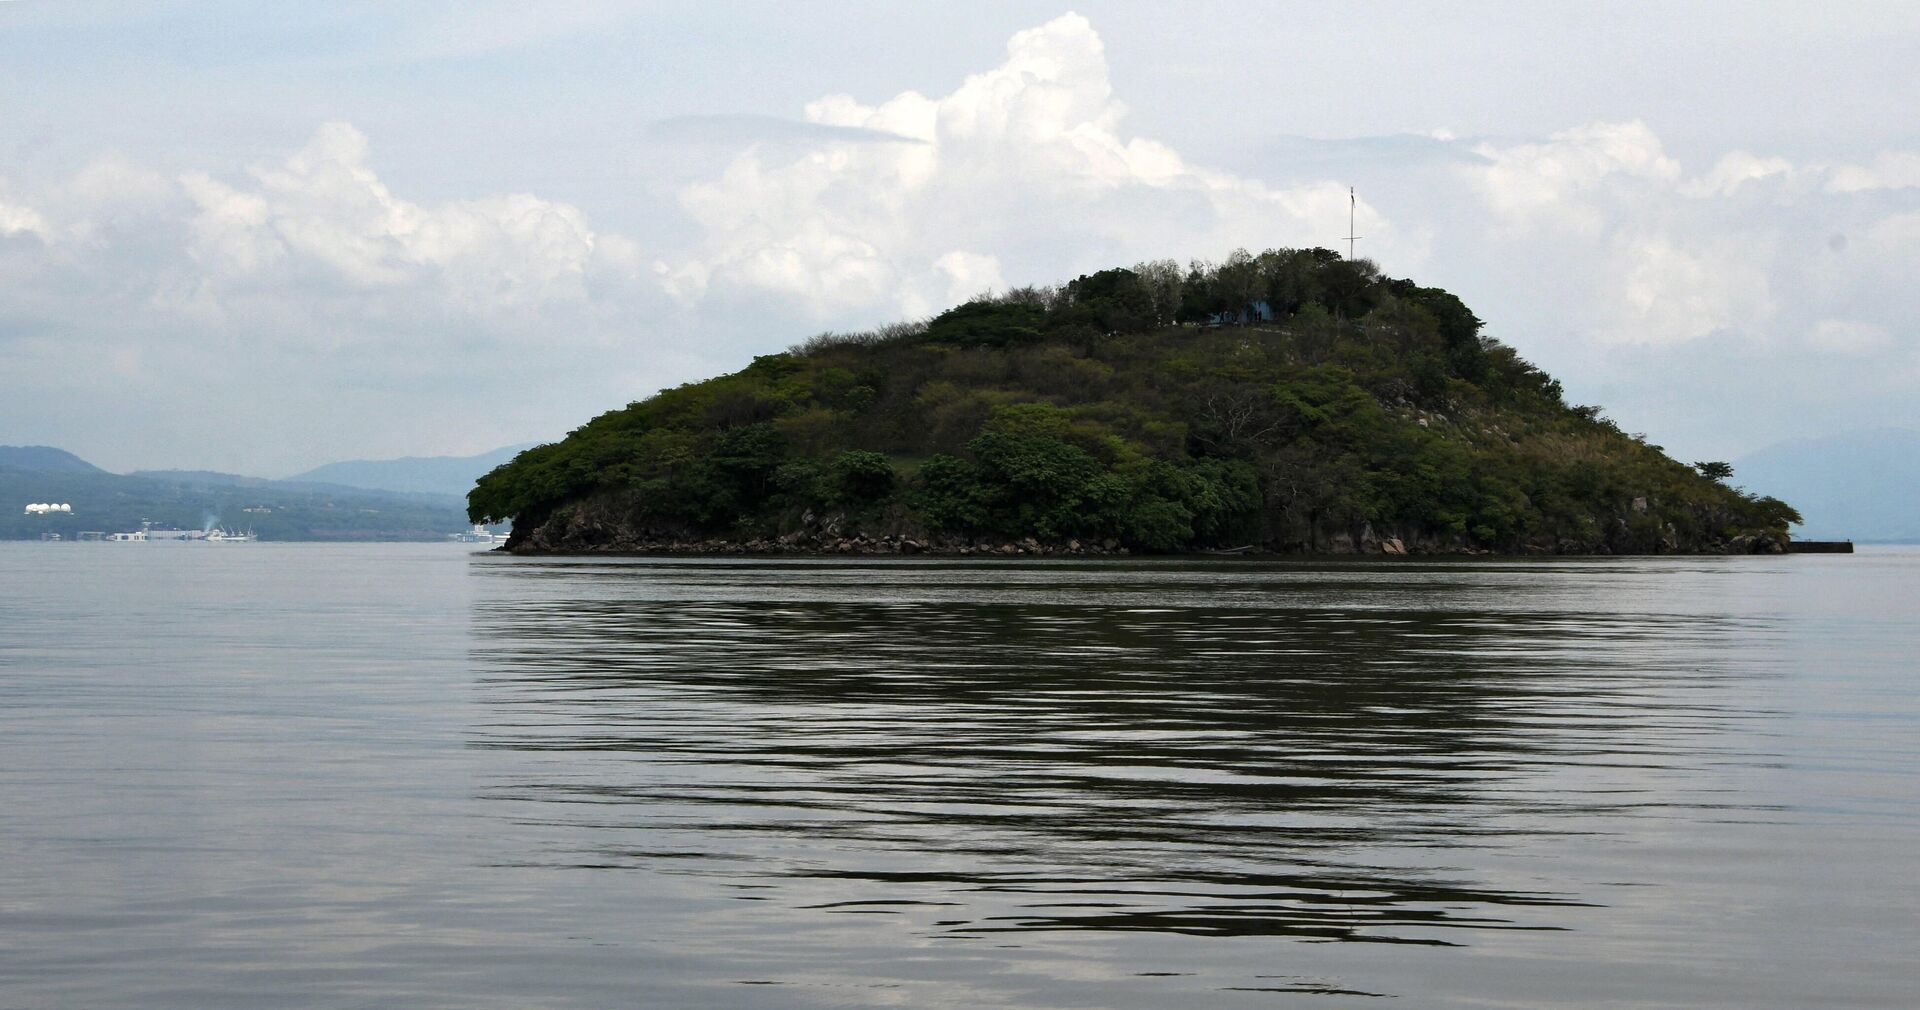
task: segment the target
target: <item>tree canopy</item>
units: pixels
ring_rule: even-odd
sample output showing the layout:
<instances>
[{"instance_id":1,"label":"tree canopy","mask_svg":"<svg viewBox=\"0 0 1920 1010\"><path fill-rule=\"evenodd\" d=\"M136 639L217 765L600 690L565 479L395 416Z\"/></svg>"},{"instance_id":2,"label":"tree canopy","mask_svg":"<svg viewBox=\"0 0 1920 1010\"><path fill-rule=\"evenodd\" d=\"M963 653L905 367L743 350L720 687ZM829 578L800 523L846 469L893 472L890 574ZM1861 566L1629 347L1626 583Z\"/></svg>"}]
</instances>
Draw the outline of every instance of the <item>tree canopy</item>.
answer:
<instances>
[{"instance_id":1,"label":"tree canopy","mask_svg":"<svg viewBox=\"0 0 1920 1010\"><path fill-rule=\"evenodd\" d=\"M1484 333L1482 321L1453 293L1382 275L1374 265L1320 249L1278 249L1181 267L1168 259L1081 275L1062 285L984 295L925 320L858 334L824 334L732 374L675 388L596 418L561 441L532 449L485 476L468 497L472 519L536 524L578 500L617 499L634 525L724 537L775 537L827 511L872 531L1116 541L1137 550L1172 552L1231 545L1310 550L1390 532L1440 550L1688 550L1742 535L1783 535L1794 514L1784 503L1728 488L1714 464L1684 466L1588 407L1565 404L1560 384Z\"/></svg>"}]
</instances>

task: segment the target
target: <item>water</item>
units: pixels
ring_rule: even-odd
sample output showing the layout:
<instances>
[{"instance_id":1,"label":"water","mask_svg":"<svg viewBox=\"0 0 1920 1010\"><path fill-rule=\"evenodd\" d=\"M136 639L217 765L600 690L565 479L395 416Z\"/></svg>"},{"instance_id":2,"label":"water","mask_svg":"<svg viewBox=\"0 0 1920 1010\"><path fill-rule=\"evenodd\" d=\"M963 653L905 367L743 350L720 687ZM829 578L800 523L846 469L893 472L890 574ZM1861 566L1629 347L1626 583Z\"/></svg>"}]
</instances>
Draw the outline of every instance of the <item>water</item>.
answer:
<instances>
[{"instance_id":1,"label":"water","mask_svg":"<svg viewBox=\"0 0 1920 1010\"><path fill-rule=\"evenodd\" d=\"M1311 563L515 560L455 546L0 544L0 1007L1326 1007L1401 997L1409 1007L1913 1006L1920 916L1920 550L1881 547L1850 557Z\"/></svg>"}]
</instances>

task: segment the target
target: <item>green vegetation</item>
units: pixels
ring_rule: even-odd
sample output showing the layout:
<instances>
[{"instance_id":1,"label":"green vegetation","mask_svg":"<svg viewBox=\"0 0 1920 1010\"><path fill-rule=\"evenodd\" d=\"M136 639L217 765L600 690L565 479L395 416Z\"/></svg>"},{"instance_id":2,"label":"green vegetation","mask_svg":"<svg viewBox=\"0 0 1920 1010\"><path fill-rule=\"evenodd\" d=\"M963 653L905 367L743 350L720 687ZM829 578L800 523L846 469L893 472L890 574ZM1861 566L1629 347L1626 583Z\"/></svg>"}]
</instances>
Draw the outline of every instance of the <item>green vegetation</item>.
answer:
<instances>
[{"instance_id":1,"label":"green vegetation","mask_svg":"<svg viewBox=\"0 0 1920 1010\"><path fill-rule=\"evenodd\" d=\"M858 334L825 334L729 375L676 388L596 418L561 441L529 450L483 477L468 498L474 521L515 520L516 542L542 547L633 546L691 538L761 541L804 530L830 513L844 530L929 538L1110 542L1157 553L1255 544L1273 550L1350 550L1398 537L1409 549L1584 552L1742 549L1779 541L1796 514L1781 501L1748 495L1674 460L1588 407L1565 405L1559 384L1481 331L1481 321L1452 293L1382 276L1371 264L1316 249L1234 254L1221 264L1154 262L1082 276L1062 286L978 298L927 321ZM586 510L594 514L592 537L567 532Z\"/></svg>"}]
</instances>

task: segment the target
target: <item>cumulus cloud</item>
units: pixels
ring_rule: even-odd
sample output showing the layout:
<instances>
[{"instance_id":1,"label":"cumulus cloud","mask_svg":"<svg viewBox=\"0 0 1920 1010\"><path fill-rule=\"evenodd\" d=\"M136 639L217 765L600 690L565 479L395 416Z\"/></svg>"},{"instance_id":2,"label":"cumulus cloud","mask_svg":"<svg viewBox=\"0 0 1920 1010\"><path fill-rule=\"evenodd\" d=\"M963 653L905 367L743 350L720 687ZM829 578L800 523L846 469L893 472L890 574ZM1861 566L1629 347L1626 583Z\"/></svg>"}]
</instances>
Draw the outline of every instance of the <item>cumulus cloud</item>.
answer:
<instances>
[{"instance_id":1,"label":"cumulus cloud","mask_svg":"<svg viewBox=\"0 0 1920 1010\"><path fill-rule=\"evenodd\" d=\"M1605 200L1627 186L1643 181L1668 182L1680 176L1679 164L1665 155L1660 139L1641 121L1613 123L1597 122L1556 133L1547 141L1504 145L1488 142L1474 147L1487 163L1466 170L1480 190L1490 211L1514 228L1554 227L1588 235L1600 231L1605 221Z\"/></svg>"},{"instance_id":2,"label":"cumulus cloud","mask_svg":"<svg viewBox=\"0 0 1920 1010\"><path fill-rule=\"evenodd\" d=\"M1697 197L1725 197L1736 193L1744 184L1789 176L1794 173L1794 166L1784 158L1759 156L1745 151L1734 151L1723 156L1710 171L1682 187L1682 193Z\"/></svg>"},{"instance_id":3,"label":"cumulus cloud","mask_svg":"<svg viewBox=\"0 0 1920 1010\"><path fill-rule=\"evenodd\" d=\"M121 423L144 440L230 428L280 433L279 445L225 446L231 466L248 468L317 436L408 452L427 436L451 448L480 448L525 437L525 426L464 439L455 430L472 417L483 431L515 415L474 402L557 371L575 388L599 389L598 401L622 402L647 364L680 378L703 368L672 348L652 348L631 322L665 303L650 260L632 238L596 231L575 206L526 193L499 193L431 204L396 194L371 166L368 138L349 123L326 123L283 159L248 171L167 175L120 157L100 157L66 179L26 192L0 191L0 350L11 367L0 397L24 412L0 409L0 426L79 410L81 427L132 411L151 411L166 423ZM541 397L545 428L578 419L555 398ZM644 360L612 350L636 342L652 353Z\"/></svg>"},{"instance_id":4,"label":"cumulus cloud","mask_svg":"<svg viewBox=\"0 0 1920 1010\"><path fill-rule=\"evenodd\" d=\"M47 237L47 226L43 217L31 207L20 206L0 202L0 236L8 236L25 234L43 238Z\"/></svg>"},{"instance_id":5,"label":"cumulus cloud","mask_svg":"<svg viewBox=\"0 0 1920 1010\"><path fill-rule=\"evenodd\" d=\"M721 174L685 188L680 204L704 229L701 247L662 265L675 291L687 300L739 289L784 295L819 317L848 312L926 314L1019 271L1014 280L1050 280L1061 270L1187 250L1224 252L1237 245L1324 244L1346 227L1347 188L1329 181L1286 189L1190 163L1168 145L1126 131L1126 107L1114 97L1103 44L1087 19L1070 14L1012 36L1000 65L965 78L951 93L932 97L909 91L871 105L848 95L827 95L804 106L806 123L858 134L846 139L824 132L798 154L757 147L741 153ZM1381 245L1392 245L1392 229L1371 206L1361 205L1361 222ZM1045 250L1049 260L1071 245L1070 263L1040 262L1028 250ZM909 139L918 143L870 143L872 136Z\"/></svg>"},{"instance_id":6,"label":"cumulus cloud","mask_svg":"<svg viewBox=\"0 0 1920 1010\"><path fill-rule=\"evenodd\" d=\"M516 312L558 301L584 301L599 242L578 208L526 194L496 195L428 207L396 197L367 164L367 137L348 123L328 123L281 165L255 172L251 184L229 185L200 172L186 175L179 182L194 206L187 253L200 269L199 281L216 297L228 291L303 289L355 292L404 290L411 298L426 297L443 309L476 316Z\"/></svg>"},{"instance_id":7,"label":"cumulus cloud","mask_svg":"<svg viewBox=\"0 0 1920 1010\"><path fill-rule=\"evenodd\" d=\"M295 440L328 431L340 450L298 458L306 466L334 455L474 449L559 432L593 410L732 366L816 329L927 315L978 293L1148 258L1223 255L1235 247L1337 245L1347 226L1349 181L1360 184L1360 247L1390 271L1458 289L1499 335L1580 387L1694 396L1682 373L1734 350L1752 375L1780 375L1827 357L1881 376L1910 374L1920 311L1903 292L1920 263L1920 153L1892 149L1845 162L1740 150L1685 166L1641 120L1585 122L1544 137L1462 138L1449 133L1267 142L1233 170L1201 164L1129 125L1100 37L1086 19L1070 14L1013 35L999 61L936 94L826 95L798 104L799 121L732 115L664 121L646 139L679 161L670 178L638 179L619 235L607 214L530 192L480 192L437 202L399 191L378 173L370 139L349 123L327 123L266 165L162 172L133 158L103 156L57 182L0 184L0 423L91 411L103 431L214 439L234 426Z\"/></svg>"},{"instance_id":8,"label":"cumulus cloud","mask_svg":"<svg viewBox=\"0 0 1920 1010\"><path fill-rule=\"evenodd\" d=\"M8 201L4 178L0 180L0 238L15 236L30 236L42 239L49 237L47 222L42 214L32 207L22 203L16 203Z\"/></svg>"},{"instance_id":9,"label":"cumulus cloud","mask_svg":"<svg viewBox=\"0 0 1920 1010\"><path fill-rule=\"evenodd\" d=\"M139 312L152 333L180 325L244 328L252 342L331 345L386 340L395 328L410 328L418 347L444 335L464 339L538 330L542 342L593 335L590 328L552 324L601 313L610 304L642 302L659 290L650 263L630 238L596 233L577 207L525 193L496 194L429 205L404 199L389 188L368 163L368 138L349 123L322 124L307 142L279 162L232 179L197 170L171 178L116 156L97 160L29 205L0 201L0 236L31 234L44 246L32 258L14 257L10 273L33 289L15 294L11 308L44 299L46 312L80 323L91 311Z\"/></svg>"},{"instance_id":10,"label":"cumulus cloud","mask_svg":"<svg viewBox=\"0 0 1920 1010\"><path fill-rule=\"evenodd\" d=\"M1859 326L1884 334L1920 324L1913 311L1884 297L1890 264L1912 265L1920 254L1920 216L1883 209L1912 176L1920 181L1920 155L1888 151L1861 165L1803 162L1745 151L1728 152L1699 174L1690 175L1646 123L1591 123L1560 132L1544 141L1480 142L1473 149L1483 160L1453 169L1475 196L1487 238L1497 255L1558 276L1540 283L1556 297L1533 308L1555 311L1574 325L1561 327L1599 346L1671 347L1719 336L1741 339L1750 351L1763 344L1857 350L1872 346ZM1866 307L1885 318L1830 324ZM1458 250L1465 236L1454 234L1440 240Z\"/></svg>"},{"instance_id":11,"label":"cumulus cloud","mask_svg":"<svg viewBox=\"0 0 1920 1010\"><path fill-rule=\"evenodd\" d=\"M1609 268L1620 279L1614 325L1595 330L1593 336L1612 342L1648 344L1672 344L1698 339L1736 326L1756 324L1772 314L1773 305L1762 251L1737 242L1716 240L1694 251L1681 247L1669 236L1651 235L1617 242Z\"/></svg>"},{"instance_id":12,"label":"cumulus cloud","mask_svg":"<svg viewBox=\"0 0 1920 1010\"><path fill-rule=\"evenodd\" d=\"M1833 192L1850 193L1874 190L1920 188L1920 152L1882 152L1871 163L1864 165L1846 164L1835 166L1829 173L1827 188Z\"/></svg>"}]
</instances>

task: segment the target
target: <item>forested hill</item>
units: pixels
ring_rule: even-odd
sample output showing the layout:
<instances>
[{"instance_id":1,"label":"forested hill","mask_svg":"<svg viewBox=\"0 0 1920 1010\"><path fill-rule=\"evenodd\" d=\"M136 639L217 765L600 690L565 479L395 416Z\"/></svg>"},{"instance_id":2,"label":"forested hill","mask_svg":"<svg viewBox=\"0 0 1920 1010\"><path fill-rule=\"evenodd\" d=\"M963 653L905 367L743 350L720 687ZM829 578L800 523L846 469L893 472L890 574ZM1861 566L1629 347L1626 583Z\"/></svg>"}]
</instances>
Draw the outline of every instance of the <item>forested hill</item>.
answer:
<instances>
[{"instance_id":1,"label":"forested hill","mask_svg":"<svg viewBox=\"0 0 1920 1010\"><path fill-rule=\"evenodd\" d=\"M0 469L11 470L99 474L105 472L98 467L65 450L47 446L22 446L0 445Z\"/></svg>"},{"instance_id":2,"label":"forested hill","mask_svg":"<svg viewBox=\"0 0 1920 1010\"><path fill-rule=\"evenodd\" d=\"M1008 553L1199 550L1619 553L1780 550L1795 513L1779 500L1750 496L1675 460L1589 407L1563 403L1561 385L1482 332L1482 322L1452 293L1381 275L1371 264L1315 249L1236 253L1220 265L1155 262L973 300L929 320L868 333L823 335L729 375L672 389L594 419L559 442L530 449L483 477L468 497L474 521L514 520L513 550L929 550Z\"/></svg>"}]
</instances>

